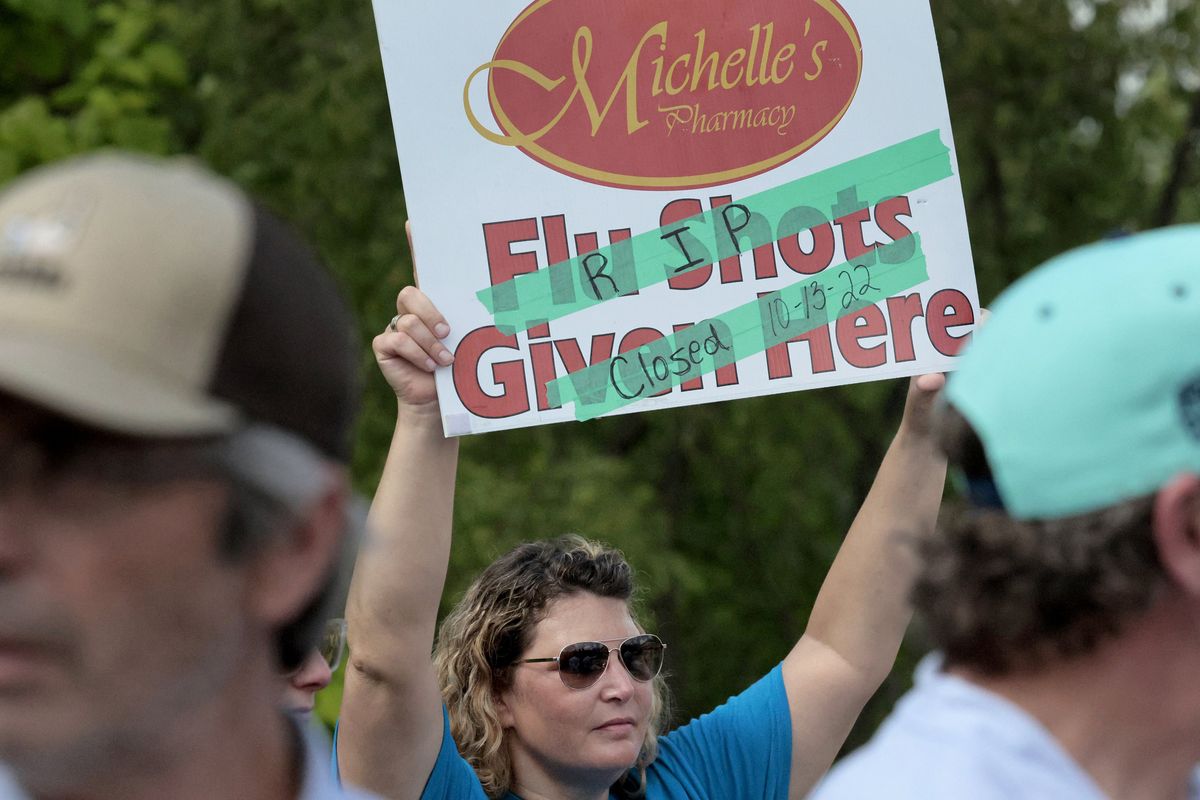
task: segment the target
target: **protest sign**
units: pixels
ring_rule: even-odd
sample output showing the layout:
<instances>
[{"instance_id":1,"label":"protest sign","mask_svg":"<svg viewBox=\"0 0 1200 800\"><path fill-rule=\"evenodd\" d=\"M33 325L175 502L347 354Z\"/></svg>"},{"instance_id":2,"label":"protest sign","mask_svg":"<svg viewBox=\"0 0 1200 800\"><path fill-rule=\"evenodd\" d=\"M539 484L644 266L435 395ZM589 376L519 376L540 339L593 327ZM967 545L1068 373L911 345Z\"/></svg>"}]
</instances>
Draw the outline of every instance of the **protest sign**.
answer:
<instances>
[{"instance_id":1,"label":"protest sign","mask_svg":"<svg viewBox=\"0 0 1200 800\"><path fill-rule=\"evenodd\" d=\"M455 435L951 369L978 308L963 202L928 0L754 0L650 0L604 3L575 0L413 3L375 0L376 19L422 288L448 317L455 364L437 375L445 431Z\"/></svg>"}]
</instances>

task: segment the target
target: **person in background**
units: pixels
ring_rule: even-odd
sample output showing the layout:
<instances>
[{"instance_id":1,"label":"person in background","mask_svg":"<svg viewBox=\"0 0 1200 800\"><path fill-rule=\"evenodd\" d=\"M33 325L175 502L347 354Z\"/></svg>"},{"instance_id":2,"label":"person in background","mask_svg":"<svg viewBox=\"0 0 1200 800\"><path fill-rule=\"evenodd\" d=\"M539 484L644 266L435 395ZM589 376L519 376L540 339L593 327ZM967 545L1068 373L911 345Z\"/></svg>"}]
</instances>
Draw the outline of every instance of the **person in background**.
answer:
<instances>
[{"instance_id":1,"label":"person in background","mask_svg":"<svg viewBox=\"0 0 1200 800\"><path fill-rule=\"evenodd\" d=\"M311 252L285 226L231 184L196 165L105 153L31 171L0 191L0 770L9 772L0 796L86 800L186 800L214 798L313 800L360 795L340 790L327 771L326 755L280 707L279 674L296 669L314 646L345 573L349 441L358 395L351 320L336 289Z\"/></svg>"},{"instance_id":2,"label":"person in background","mask_svg":"<svg viewBox=\"0 0 1200 800\"><path fill-rule=\"evenodd\" d=\"M346 622L344 618L335 618L327 622L317 646L310 650L298 667L283 675L283 701L285 710L305 721L311 718L315 705L316 695L331 683L333 675L340 665L345 651L346 633Z\"/></svg>"},{"instance_id":3,"label":"person in background","mask_svg":"<svg viewBox=\"0 0 1200 800\"><path fill-rule=\"evenodd\" d=\"M521 545L486 568L445 621L429 658L449 553L458 442L443 438L432 370L453 360L442 342L450 325L418 289L402 290L395 320L374 341L375 355L400 404L394 438L369 518L376 538L358 557L347 610L351 652L334 752L343 777L392 798L452 799L518 797L528 800L598 800L609 797L758 799L803 797L831 763L864 704L888 674L910 615L906 602L912 563L899 541L934 525L944 481L944 462L928 435L927 415L940 375L914 380L899 430L823 586L803 635L777 668L717 710L667 734L662 666L668 645L637 622L632 569L617 551L575 536Z\"/></svg>"},{"instance_id":4,"label":"person in background","mask_svg":"<svg viewBox=\"0 0 1200 800\"><path fill-rule=\"evenodd\" d=\"M1200 384L1200 225L1165 229L1090 245L1050 260L1002 294L948 384L940 435L967 495L968 508L925 543L913 599L936 650L918 669L916 682L869 744L837 764L813 800L939 800L1020 798L1063 800L1200 798L1195 772L1200 754Z\"/></svg>"}]
</instances>

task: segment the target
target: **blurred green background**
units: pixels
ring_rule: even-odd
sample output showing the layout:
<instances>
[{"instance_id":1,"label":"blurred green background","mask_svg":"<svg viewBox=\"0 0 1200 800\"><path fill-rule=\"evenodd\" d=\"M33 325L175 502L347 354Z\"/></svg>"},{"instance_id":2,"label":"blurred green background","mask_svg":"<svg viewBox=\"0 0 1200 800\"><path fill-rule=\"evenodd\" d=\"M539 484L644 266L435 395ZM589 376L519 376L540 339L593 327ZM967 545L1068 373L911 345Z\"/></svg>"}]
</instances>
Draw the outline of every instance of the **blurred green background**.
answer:
<instances>
[{"instance_id":1,"label":"blurred green background","mask_svg":"<svg viewBox=\"0 0 1200 800\"><path fill-rule=\"evenodd\" d=\"M43 162L104 146L195 155L259 196L306 233L335 271L359 315L367 389L353 471L360 492L371 494L388 444L396 404L372 365L368 342L393 314L395 292L412 277L403 231L405 208L369 0L0 0L0 182ZM804 628L813 598L899 419L905 386L894 381L467 438L464 444L453 554L445 606L453 602L479 568L518 540L574 530L622 547L641 575L649 622L671 645L669 667L681 722L738 691L779 661ZM1063 249L1121 229L1139 229L1200 218L1200 11L1192 0L932 0L982 299L988 301L1014 278ZM905 687L922 648L915 636L853 735L850 745L863 741ZM336 717L340 682L320 697L320 714Z\"/></svg>"}]
</instances>

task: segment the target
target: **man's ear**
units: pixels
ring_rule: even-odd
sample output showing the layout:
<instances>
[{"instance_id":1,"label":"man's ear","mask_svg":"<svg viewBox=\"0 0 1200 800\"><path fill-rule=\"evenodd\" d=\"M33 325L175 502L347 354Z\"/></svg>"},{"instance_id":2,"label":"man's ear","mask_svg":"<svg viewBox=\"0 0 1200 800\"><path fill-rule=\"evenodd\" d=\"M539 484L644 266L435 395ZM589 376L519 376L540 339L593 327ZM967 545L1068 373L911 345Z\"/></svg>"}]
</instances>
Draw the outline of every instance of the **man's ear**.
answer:
<instances>
[{"instance_id":1,"label":"man's ear","mask_svg":"<svg viewBox=\"0 0 1200 800\"><path fill-rule=\"evenodd\" d=\"M268 625L274 626L289 623L312 601L329 577L340 552L343 536L348 535L346 528L346 509L350 496L349 482L344 469L338 466L330 466L324 488L299 517L286 523L286 530L271 538L253 555L251 580L249 587L252 605L259 618Z\"/></svg>"},{"instance_id":2,"label":"man's ear","mask_svg":"<svg viewBox=\"0 0 1200 800\"><path fill-rule=\"evenodd\" d=\"M1180 474L1169 481L1156 495L1154 509L1154 536L1160 559L1171 581L1191 596L1200 597L1200 474Z\"/></svg>"}]
</instances>

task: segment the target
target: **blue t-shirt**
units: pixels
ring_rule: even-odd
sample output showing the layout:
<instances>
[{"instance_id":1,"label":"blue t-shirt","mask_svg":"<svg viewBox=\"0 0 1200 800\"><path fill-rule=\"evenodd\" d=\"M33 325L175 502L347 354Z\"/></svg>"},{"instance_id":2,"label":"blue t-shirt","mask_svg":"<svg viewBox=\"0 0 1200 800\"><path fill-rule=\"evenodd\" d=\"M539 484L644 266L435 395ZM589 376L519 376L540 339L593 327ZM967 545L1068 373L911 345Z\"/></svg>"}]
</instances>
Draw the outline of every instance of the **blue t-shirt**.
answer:
<instances>
[{"instance_id":1,"label":"blue t-shirt","mask_svg":"<svg viewBox=\"0 0 1200 800\"><path fill-rule=\"evenodd\" d=\"M658 755L647 771L646 800L786 800L790 776L792 740L790 711L779 665L745 691L724 704L658 739ZM486 796L472 768L459 754L450 732L448 715L444 713L444 728L440 751L422 795L422 800L486 800Z\"/></svg>"},{"instance_id":2,"label":"blue t-shirt","mask_svg":"<svg viewBox=\"0 0 1200 800\"><path fill-rule=\"evenodd\" d=\"M941 659L935 655L927 657L917 669L915 683L868 744L836 764L809 800L1006 800L1013 798L1045 798L1049 800L1108 800L1102 791L1041 723L1015 704L964 679L940 671ZM1194 788L1190 798L1200 798Z\"/></svg>"}]
</instances>

